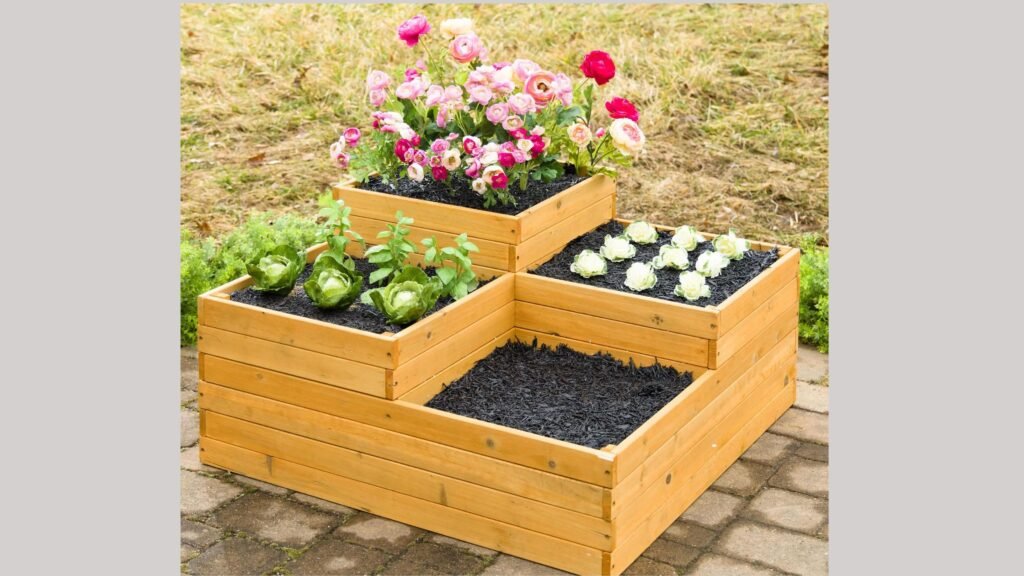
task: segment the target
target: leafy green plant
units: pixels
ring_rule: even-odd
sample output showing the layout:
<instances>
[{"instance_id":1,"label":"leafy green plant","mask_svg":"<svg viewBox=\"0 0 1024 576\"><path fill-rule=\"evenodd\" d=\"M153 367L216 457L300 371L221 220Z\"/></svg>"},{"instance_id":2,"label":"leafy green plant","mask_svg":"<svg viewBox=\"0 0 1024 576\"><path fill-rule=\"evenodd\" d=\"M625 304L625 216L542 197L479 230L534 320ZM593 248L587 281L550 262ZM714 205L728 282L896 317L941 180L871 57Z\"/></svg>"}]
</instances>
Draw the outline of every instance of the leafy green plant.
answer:
<instances>
[{"instance_id":1,"label":"leafy green plant","mask_svg":"<svg viewBox=\"0 0 1024 576\"><path fill-rule=\"evenodd\" d=\"M350 270L355 270L354 260L346 253L347 246L350 240L349 236L365 248L365 242L361 235L352 230L350 216L352 209L344 204L344 200L335 200L331 192L327 192L317 200L320 207L319 214L324 219L318 232L318 238L328 243L328 249L320 255L331 254L342 264Z\"/></svg>"},{"instance_id":2,"label":"leafy green plant","mask_svg":"<svg viewBox=\"0 0 1024 576\"><path fill-rule=\"evenodd\" d=\"M410 254L415 253L415 246L406 239L410 232L408 225L414 224L414 219L405 216L399 210L396 214L396 224L387 224L387 229L378 233L377 239L387 239L386 243L374 246L365 251L364 257L371 263L375 264L379 268L370 274L369 279L370 284L382 283L390 277L396 277L403 270L407 259Z\"/></svg>"},{"instance_id":3,"label":"leafy green plant","mask_svg":"<svg viewBox=\"0 0 1024 576\"><path fill-rule=\"evenodd\" d=\"M479 248L469 240L465 232L455 237L456 247L439 247L435 236L421 240L426 249L424 255L424 260L429 264L437 267L435 273L442 286L441 296L450 296L456 300L466 296L477 288L479 284L478 278L472 268L472 262L469 256L469 252L479 252ZM451 262L453 266L446 266L445 262Z\"/></svg>"},{"instance_id":4,"label":"leafy green plant","mask_svg":"<svg viewBox=\"0 0 1024 576\"><path fill-rule=\"evenodd\" d=\"M314 304L320 308L345 310L359 297L363 282L363 276L357 272L345 262L338 259L334 253L325 253L320 255L314 265L309 278L303 285L304 290ZM352 262L350 257L347 262Z\"/></svg>"},{"instance_id":5,"label":"leafy green plant","mask_svg":"<svg viewBox=\"0 0 1024 576\"><path fill-rule=\"evenodd\" d=\"M273 248L264 255L252 261L247 267L247 271L253 279L253 290L274 293L285 293L290 292L304 267L305 259L293 248L287 245L280 245Z\"/></svg>"},{"instance_id":6,"label":"leafy green plant","mask_svg":"<svg viewBox=\"0 0 1024 576\"><path fill-rule=\"evenodd\" d=\"M799 336L803 342L814 345L822 352L828 352L829 348L829 248L817 245L817 236L810 235L805 237L801 243L800 278Z\"/></svg>"},{"instance_id":7,"label":"leafy green plant","mask_svg":"<svg viewBox=\"0 0 1024 576\"><path fill-rule=\"evenodd\" d=\"M212 280L213 272L210 267L209 262L214 249L211 243L203 243L195 240L188 231L182 231L180 243L180 339L182 344L189 344L195 342L197 335L197 328L198 296L212 288Z\"/></svg>"},{"instance_id":8,"label":"leafy green plant","mask_svg":"<svg viewBox=\"0 0 1024 576\"><path fill-rule=\"evenodd\" d=\"M416 321L433 308L440 296L442 288L440 280L436 277L430 277L420 268L413 266L405 266L391 281L387 286L369 292L372 304L386 316L390 322L399 325L406 325Z\"/></svg>"}]
</instances>

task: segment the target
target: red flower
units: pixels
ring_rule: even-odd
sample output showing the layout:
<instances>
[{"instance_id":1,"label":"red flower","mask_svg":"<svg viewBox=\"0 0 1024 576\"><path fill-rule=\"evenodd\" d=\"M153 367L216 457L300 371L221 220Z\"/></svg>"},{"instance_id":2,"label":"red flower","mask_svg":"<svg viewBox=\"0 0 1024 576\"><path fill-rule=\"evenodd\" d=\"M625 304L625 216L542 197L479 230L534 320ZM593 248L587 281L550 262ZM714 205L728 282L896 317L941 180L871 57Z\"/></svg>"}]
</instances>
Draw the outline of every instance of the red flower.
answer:
<instances>
[{"instance_id":1,"label":"red flower","mask_svg":"<svg viewBox=\"0 0 1024 576\"><path fill-rule=\"evenodd\" d=\"M523 139L527 138L529 134L526 129L522 128L518 128L510 131L509 132L510 137L516 140Z\"/></svg>"},{"instance_id":2,"label":"red flower","mask_svg":"<svg viewBox=\"0 0 1024 576\"><path fill-rule=\"evenodd\" d=\"M615 64L608 53L601 51L592 51L585 56L580 68L586 77L594 79L598 85L604 85L615 76Z\"/></svg>"},{"instance_id":3,"label":"red flower","mask_svg":"<svg viewBox=\"0 0 1024 576\"><path fill-rule=\"evenodd\" d=\"M413 147L413 143L406 139L399 139L395 145L394 151L396 156L402 161L406 161L406 155Z\"/></svg>"},{"instance_id":4,"label":"red flower","mask_svg":"<svg viewBox=\"0 0 1024 576\"><path fill-rule=\"evenodd\" d=\"M498 154L498 159L499 163L502 167L507 168L511 167L515 165L515 158L512 153L503 152Z\"/></svg>"},{"instance_id":5,"label":"red flower","mask_svg":"<svg viewBox=\"0 0 1024 576\"><path fill-rule=\"evenodd\" d=\"M508 182L508 178L506 174L502 172L499 172L492 175L491 182L492 187L496 189L503 189L507 187Z\"/></svg>"},{"instance_id":6,"label":"red flower","mask_svg":"<svg viewBox=\"0 0 1024 576\"><path fill-rule=\"evenodd\" d=\"M629 100L619 97L613 97L604 104L611 118L615 119L622 118L629 118L635 122L639 122L639 115L634 105Z\"/></svg>"},{"instance_id":7,"label":"red flower","mask_svg":"<svg viewBox=\"0 0 1024 576\"><path fill-rule=\"evenodd\" d=\"M449 175L448 171L445 167L441 166L433 166L432 169L432 176L435 180L439 181L443 181L447 179Z\"/></svg>"},{"instance_id":8,"label":"red flower","mask_svg":"<svg viewBox=\"0 0 1024 576\"><path fill-rule=\"evenodd\" d=\"M539 135L532 135L528 138L533 142L533 146L531 150L531 154L534 159L541 155L544 151L546 147L543 137Z\"/></svg>"},{"instance_id":9,"label":"red flower","mask_svg":"<svg viewBox=\"0 0 1024 576\"><path fill-rule=\"evenodd\" d=\"M399 26L397 31L399 38L409 46L415 46L418 42L421 35L430 32L431 26L423 15L418 15L404 22Z\"/></svg>"}]
</instances>

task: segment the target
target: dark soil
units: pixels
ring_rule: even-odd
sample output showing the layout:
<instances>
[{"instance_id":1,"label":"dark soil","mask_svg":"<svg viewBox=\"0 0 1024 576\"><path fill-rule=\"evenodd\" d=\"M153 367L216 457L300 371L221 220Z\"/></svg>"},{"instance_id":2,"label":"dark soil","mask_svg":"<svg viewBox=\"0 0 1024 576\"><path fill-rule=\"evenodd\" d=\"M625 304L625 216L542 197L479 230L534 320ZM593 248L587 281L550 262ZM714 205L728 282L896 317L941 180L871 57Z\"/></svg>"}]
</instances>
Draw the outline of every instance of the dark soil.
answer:
<instances>
[{"instance_id":1,"label":"dark soil","mask_svg":"<svg viewBox=\"0 0 1024 576\"><path fill-rule=\"evenodd\" d=\"M692 374L661 365L642 367L626 365L606 354L586 355L561 345L554 349L547 346L538 347L535 340L532 345L514 341L498 348L427 403L429 407L597 449L610 444L618 444L693 382Z\"/></svg>"},{"instance_id":2,"label":"dark soil","mask_svg":"<svg viewBox=\"0 0 1024 576\"><path fill-rule=\"evenodd\" d=\"M375 333L391 332L397 333L405 327L389 323L386 317L373 306L364 304L358 300L345 310L324 310L312 303L302 286L311 273L312 264L308 264L300 275L291 293L284 295L276 295L258 291L251 288L246 288L231 295L231 300L312 319ZM368 284L369 275L377 266L362 259L355 259L356 268L364 277L363 291L377 286ZM433 309L423 316L424 318L453 302L452 298L444 297L439 300ZM480 281L481 287L487 282Z\"/></svg>"},{"instance_id":3,"label":"dark soil","mask_svg":"<svg viewBox=\"0 0 1024 576\"><path fill-rule=\"evenodd\" d=\"M470 181L461 177L450 178L451 187L428 178L418 182L405 178L393 179L386 183L378 176L373 176L359 187L367 190L447 204L511 215L515 215L531 207L584 180L584 178L569 172L548 183L533 180L529 180L525 190L520 190L517 183L510 182L510 190L516 198L516 204L507 206L496 205L486 209L483 205L483 197L473 191L470 186ZM408 214L415 219L415 214Z\"/></svg>"},{"instance_id":4,"label":"dark soil","mask_svg":"<svg viewBox=\"0 0 1024 576\"><path fill-rule=\"evenodd\" d=\"M774 263L779 258L777 248L770 251L748 251L742 259L731 261L718 278L706 278L711 293L709 297L690 302L674 294L680 271L666 267L655 271L659 280L651 289L641 292L633 292L623 284L626 271L633 262L648 262L658 255L661 246L670 242L673 233L660 231L658 242L648 245L634 244L636 251L634 258L618 262L609 262L607 275L584 278L572 272L570 267L576 255L584 249L599 251L606 235L618 236L623 232L624 226L617 222L610 222L570 242L563 250L531 273L547 277L699 306L708 306L720 304ZM688 253L691 271L700 254L707 250L713 250L710 239Z\"/></svg>"}]
</instances>

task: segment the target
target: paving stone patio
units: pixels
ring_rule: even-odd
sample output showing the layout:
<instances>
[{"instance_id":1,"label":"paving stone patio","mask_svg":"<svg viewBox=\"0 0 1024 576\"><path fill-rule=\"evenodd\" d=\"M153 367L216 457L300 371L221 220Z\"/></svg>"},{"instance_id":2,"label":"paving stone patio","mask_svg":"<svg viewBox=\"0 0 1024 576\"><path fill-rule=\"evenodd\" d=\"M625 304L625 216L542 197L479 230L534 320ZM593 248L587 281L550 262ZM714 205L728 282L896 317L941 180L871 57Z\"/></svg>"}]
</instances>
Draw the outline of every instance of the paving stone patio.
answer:
<instances>
[{"instance_id":1,"label":"paving stone patio","mask_svg":"<svg viewBox=\"0 0 1024 576\"><path fill-rule=\"evenodd\" d=\"M378 574L383 575L460 574L496 576L536 576L565 574L544 566L200 464L198 458L198 413L196 409L196 350L181 349L181 572L205 576ZM628 575L752 576L821 575L828 573L828 385L828 357L803 346L798 355L798 404L788 411L624 573Z\"/></svg>"}]
</instances>

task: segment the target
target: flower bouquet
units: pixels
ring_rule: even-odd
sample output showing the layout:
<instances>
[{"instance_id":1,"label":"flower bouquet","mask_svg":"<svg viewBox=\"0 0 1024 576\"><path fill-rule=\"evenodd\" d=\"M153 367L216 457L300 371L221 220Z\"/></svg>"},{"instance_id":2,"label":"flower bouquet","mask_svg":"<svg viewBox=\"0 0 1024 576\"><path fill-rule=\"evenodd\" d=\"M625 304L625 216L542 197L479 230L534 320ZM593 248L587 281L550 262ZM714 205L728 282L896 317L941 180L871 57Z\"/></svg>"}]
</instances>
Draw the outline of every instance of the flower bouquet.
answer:
<instances>
[{"instance_id":1,"label":"flower bouquet","mask_svg":"<svg viewBox=\"0 0 1024 576\"><path fill-rule=\"evenodd\" d=\"M441 23L438 35L424 16L416 16L398 26L398 39L421 50L413 65L395 76L383 70L368 71L367 90L372 112L372 130L367 137L356 127L345 128L340 139L330 146L331 157L356 180L364 183L374 174L383 179L408 179L419 182L431 181L453 193L457 187L468 188L483 197L483 207L515 205L517 191L525 191L531 180L548 183L564 175L616 174L616 167L629 165L646 143L636 107L625 98L612 97L603 103L612 121L607 127L594 128L592 122L596 87L604 86L616 76L615 64L607 53L595 50L585 55L579 68L584 78L575 82L564 73L550 71L529 59L491 61L485 43L475 34L470 19L450 19Z\"/></svg>"}]
</instances>

